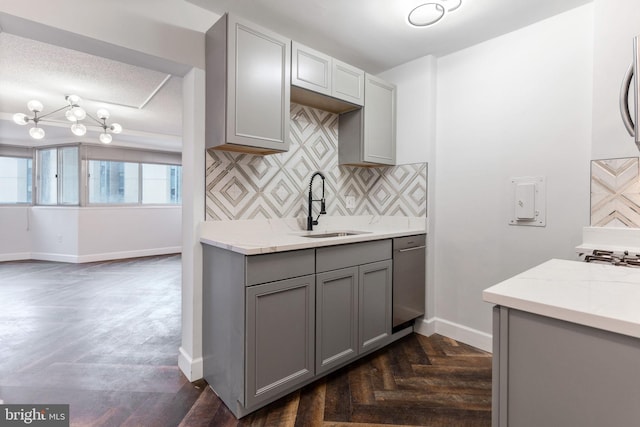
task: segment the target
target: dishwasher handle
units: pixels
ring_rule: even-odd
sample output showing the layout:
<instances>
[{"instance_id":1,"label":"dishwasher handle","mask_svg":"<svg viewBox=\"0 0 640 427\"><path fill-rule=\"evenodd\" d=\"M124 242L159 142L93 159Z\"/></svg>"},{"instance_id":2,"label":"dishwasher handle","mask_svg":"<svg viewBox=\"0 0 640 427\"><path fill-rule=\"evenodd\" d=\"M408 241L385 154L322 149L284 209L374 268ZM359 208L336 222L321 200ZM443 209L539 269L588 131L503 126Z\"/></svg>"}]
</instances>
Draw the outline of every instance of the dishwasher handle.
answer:
<instances>
[{"instance_id":1,"label":"dishwasher handle","mask_svg":"<svg viewBox=\"0 0 640 427\"><path fill-rule=\"evenodd\" d=\"M417 250L424 249L427 247L424 245L421 246L411 247L412 248L399 249L398 252L405 252Z\"/></svg>"}]
</instances>

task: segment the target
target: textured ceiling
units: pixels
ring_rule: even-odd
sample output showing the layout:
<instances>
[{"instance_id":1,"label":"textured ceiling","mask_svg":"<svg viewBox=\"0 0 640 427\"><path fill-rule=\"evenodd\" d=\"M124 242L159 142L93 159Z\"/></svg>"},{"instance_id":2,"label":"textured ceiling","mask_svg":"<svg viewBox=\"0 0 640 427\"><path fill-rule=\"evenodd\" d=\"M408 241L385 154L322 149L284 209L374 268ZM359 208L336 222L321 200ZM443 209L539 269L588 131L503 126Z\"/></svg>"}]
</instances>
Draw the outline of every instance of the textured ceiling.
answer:
<instances>
[{"instance_id":1,"label":"textured ceiling","mask_svg":"<svg viewBox=\"0 0 640 427\"><path fill-rule=\"evenodd\" d=\"M119 140L159 140L159 147L171 140L175 150L180 148L182 125L182 78L162 73L5 33L0 33L0 50L3 59L0 63L0 111L5 119L17 112L30 114L25 105L30 99L37 99L43 103L45 114L65 105L65 95L76 94L82 98L81 106L94 117L98 108L106 108L111 114L110 122L120 123L124 129L123 133L115 137ZM62 112L51 116L52 120L65 125L65 127L42 123L47 135L47 140L75 138L68 129L68 124ZM0 134L5 142L8 138L29 140L26 127L19 127L11 122L0 125ZM91 124L91 120L84 120L87 126ZM86 135L85 140L96 135Z\"/></svg>"}]
</instances>

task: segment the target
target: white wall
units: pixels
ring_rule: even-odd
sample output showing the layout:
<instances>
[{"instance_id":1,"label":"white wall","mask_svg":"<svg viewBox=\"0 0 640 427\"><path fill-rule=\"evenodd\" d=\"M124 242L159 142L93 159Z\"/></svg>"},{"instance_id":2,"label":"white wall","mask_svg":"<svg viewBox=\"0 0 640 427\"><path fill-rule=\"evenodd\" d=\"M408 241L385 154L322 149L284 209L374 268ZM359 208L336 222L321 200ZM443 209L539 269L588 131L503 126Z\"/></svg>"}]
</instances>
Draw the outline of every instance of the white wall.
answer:
<instances>
[{"instance_id":1,"label":"white wall","mask_svg":"<svg viewBox=\"0 0 640 427\"><path fill-rule=\"evenodd\" d=\"M201 69L193 69L183 80L183 150L182 157L183 185L182 262L182 338L178 360L179 366L190 382L203 377L202 339L202 294L203 272L202 247L200 240L199 224L205 219L205 162L203 158L205 150L205 94L203 89L205 85L205 71Z\"/></svg>"},{"instance_id":2,"label":"white wall","mask_svg":"<svg viewBox=\"0 0 640 427\"><path fill-rule=\"evenodd\" d=\"M31 258L31 244L29 231L30 221L30 206L2 206L0 209L0 262L11 260L22 260Z\"/></svg>"},{"instance_id":3,"label":"white wall","mask_svg":"<svg viewBox=\"0 0 640 427\"><path fill-rule=\"evenodd\" d=\"M31 259L47 260L65 262L87 262L174 253L180 252L182 243L181 228L182 211L180 206L102 207L49 207L45 206L25 207L7 207L0 207L0 261Z\"/></svg>"},{"instance_id":4,"label":"white wall","mask_svg":"<svg viewBox=\"0 0 640 427\"><path fill-rule=\"evenodd\" d=\"M490 350L491 306L482 301L481 290L553 257L575 259L574 246L581 242L581 229L589 222L589 156L591 136L593 25L593 5L589 4L525 28L439 59L437 92L436 195L431 207L435 222L435 282L436 316L440 323L439 331ZM511 176L546 176L547 210L546 227L508 226Z\"/></svg>"},{"instance_id":5,"label":"white wall","mask_svg":"<svg viewBox=\"0 0 640 427\"><path fill-rule=\"evenodd\" d=\"M78 234L79 208L75 207L56 207L39 206L31 208L30 216L30 228L29 232L31 243L31 258L33 259L66 262L76 262L78 253Z\"/></svg>"},{"instance_id":6,"label":"white wall","mask_svg":"<svg viewBox=\"0 0 640 427\"><path fill-rule=\"evenodd\" d=\"M379 77L397 85L397 109L396 164L422 163L430 161L430 147L433 147L435 140L435 119L437 59L433 56L426 56L381 73Z\"/></svg>"},{"instance_id":7,"label":"white wall","mask_svg":"<svg viewBox=\"0 0 640 427\"><path fill-rule=\"evenodd\" d=\"M111 259L128 258L181 252L181 206L137 206L135 207L100 207L80 208L78 214L78 262L84 262Z\"/></svg>"},{"instance_id":8,"label":"white wall","mask_svg":"<svg viewBox=\"0 0 640 427\"><path fill-rule=\"evenodd\" d=\"M595 36L594 55L593 131L593 142L591 158L596 159L626 157L636 157L640 155L632 139L627 132L621 119L618 106L619 92L623 77L632 60L632 47L633 37L640 35L640 3L636 0L617 0L613 3L609 0L594 0L594 32Z\"/></svg>"}]
</instances>

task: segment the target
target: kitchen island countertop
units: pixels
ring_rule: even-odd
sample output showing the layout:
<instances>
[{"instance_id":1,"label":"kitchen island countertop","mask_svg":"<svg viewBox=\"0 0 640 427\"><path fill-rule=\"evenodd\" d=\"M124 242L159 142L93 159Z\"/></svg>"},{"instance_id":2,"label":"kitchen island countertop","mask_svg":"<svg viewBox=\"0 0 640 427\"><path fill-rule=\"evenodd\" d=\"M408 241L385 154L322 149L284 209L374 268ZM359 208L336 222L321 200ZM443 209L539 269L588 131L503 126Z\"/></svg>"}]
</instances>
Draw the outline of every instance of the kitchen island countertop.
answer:
<instances>
[{"instance_id":1,"label":"kitchen island countertop","mask_svg":"<svg viewBox=\"0 0 640 427\"><path fill-rule=\"evenodd\" d=\"M483 291L484 301L498 305L625 335L640 338L640 269L636 268L553 259L495 285Z\"/></svg>"},{"instance_id":2,"label":"kitchen island countertop","mask_svg":"<svg viewBox=\"0 0 640 427\"><path fill-rule=\"evenodd\" d=\"M205 221L200 224L200 242L247 255L253 255L361 242L421 234L425 234L427 229L427 218L366 215L364 216L320 216L320 224L314 227L313 232L304 231L302 220L293 218L289 219L270 219L211 221ZM357 232L358 234L344 236L317 238L304 237L309 233L320 234L337 231Z\"/></svg>"}]
</instances>

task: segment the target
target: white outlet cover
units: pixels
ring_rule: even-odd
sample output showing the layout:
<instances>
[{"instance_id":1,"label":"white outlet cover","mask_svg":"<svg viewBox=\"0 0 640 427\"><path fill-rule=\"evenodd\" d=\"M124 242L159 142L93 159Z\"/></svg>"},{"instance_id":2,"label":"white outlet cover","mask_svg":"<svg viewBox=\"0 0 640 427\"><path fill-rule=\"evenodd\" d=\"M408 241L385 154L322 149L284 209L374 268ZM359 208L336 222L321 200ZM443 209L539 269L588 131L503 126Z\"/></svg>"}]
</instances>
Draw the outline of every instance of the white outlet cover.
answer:
<instances>
[{"instance_id":1,"label":"white outlet cover","mask_svg":"<svg viewBox=\"0 0 640 427\"><path fill-rule=\"evenodd\" d=\"M355 196L351 195L347 196L346 197L346 205L347 209L355 209Z\"/></svg>"}]
</instances>

